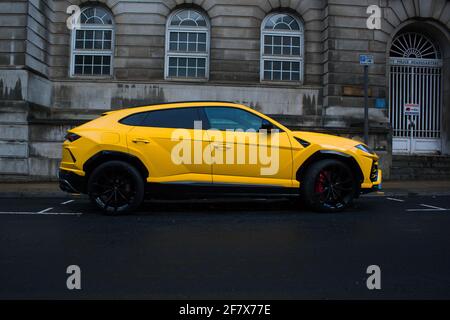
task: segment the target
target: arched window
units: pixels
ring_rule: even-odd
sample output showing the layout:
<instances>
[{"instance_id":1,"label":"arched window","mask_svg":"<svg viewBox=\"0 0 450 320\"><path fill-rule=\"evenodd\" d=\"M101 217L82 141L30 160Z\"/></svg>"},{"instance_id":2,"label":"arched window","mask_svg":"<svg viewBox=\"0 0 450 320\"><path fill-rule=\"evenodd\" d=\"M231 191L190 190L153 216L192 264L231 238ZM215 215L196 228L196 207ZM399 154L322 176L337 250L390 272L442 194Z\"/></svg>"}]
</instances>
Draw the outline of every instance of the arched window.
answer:
<instances>
[{"instance_id":1,"label":"arched window","mask_svg":"<svg viewBox=\"0 0 450 320\"><path fill-rule=\"evenodd\" d=\"M110 76L112 73L112 64L114 45L114 28L113 19L110 13L104 8L96 6L90 6L82 8L80 18L80 28L73 28L72 33L71 76Z\"/></svg>"},{"instance_id":2,"label":"arched window","mask_svg":"<svg viewBox=\"0 0 450 320\"><path fill-rule=\"evenodd\" d=\"M209 74L209 49L210 27L208 19L201 13L193 9L181 9L172 13L168 19L166 31L165 79L185 78L188 79L207 79Z\"/></svg>"},{"instance_id":3,"label":"arched window","mask_svg":"<svg viewBox=\"0 0 450 320\"><path fill-rule=\"evenodd\" d=\"M413 59L441 59L439 48L429 39L424 35L417 33L411 32L407 32L401 34L397 36L392 43L390 53L390 57L397 57Z\"/></svg>"},{"instance_id":4,"label":"arched window","mask_svg":"<svg viewBox=\"0 0 450 320\"><path fill-rule=\"evenodd\" d=\"M299 19L292 15L283 13L275 13L268 16L263 20L261 28L261 72L260 76L261 80L270 81L292 81L299 82L303 81L303 71L304 33L303 24Z\"/></svg>"}]
</instances>

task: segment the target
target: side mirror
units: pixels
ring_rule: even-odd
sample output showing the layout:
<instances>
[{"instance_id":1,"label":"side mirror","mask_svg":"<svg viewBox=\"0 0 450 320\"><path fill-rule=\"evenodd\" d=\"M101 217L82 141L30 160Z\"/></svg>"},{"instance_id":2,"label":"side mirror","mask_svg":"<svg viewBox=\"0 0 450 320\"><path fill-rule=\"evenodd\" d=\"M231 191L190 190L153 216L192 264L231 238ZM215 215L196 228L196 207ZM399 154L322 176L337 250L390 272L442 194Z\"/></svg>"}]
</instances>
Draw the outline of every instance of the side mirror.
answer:
<instances>
[{"instance_id":1,"label":"side mirror","mask_svg":"<svg viewBox=\"0 0 450 320\"><path fill-rule=\"evenodd\" d=\"M261 125L260 130L266 130L268 134L269 133L271 133L269 132L275 128L275 127L272 123L266 120L263 120Z\"/></svg>"}]
</instances>

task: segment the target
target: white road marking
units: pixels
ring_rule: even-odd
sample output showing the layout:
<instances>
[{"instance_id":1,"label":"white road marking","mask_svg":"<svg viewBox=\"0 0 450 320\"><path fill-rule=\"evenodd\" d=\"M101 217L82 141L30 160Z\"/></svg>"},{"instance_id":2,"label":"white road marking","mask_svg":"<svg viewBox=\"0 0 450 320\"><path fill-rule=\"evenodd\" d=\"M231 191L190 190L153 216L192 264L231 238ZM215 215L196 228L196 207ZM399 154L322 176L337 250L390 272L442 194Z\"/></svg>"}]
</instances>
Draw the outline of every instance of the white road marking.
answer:
<instances>
[{"instance_id":1,"label":"white road marking","mask_svg":"<svg viewBox=\"0 0 450 320\"><path fill-rule=\"evenodd\" d=\"M444 208L442 208L429 205L423 204L420 205L428 208L430 208L440 210L447 210Z\"/></svg>"},{"instance_id":2,"label":"white road marking","mask_svg":"<svg viewBox=\"0 0 450 320\"><path fill-rule=\"evenodd\" d=\"M393 198L387 197L386 199L388 200L400 202L404 202L405 200Z\"/></svg>"},{"instance_id":3,"label":"white road marking","mask_svg":"<svg viewBox=\"0 0 450 320\"><path fill-rule=\"evenodd\" d=\"M70 200L63 202L60 204L65 205L69 203L74 202L74 200Z\"/></svg>"},{"instance_id":4,"label":"white road marking","mask_svg":"<svg viewBox=\"0 0 450 320\"><path fill-rule=\"evenodd\" d=\"M408 212L421 211L421 212L426 211L450 211L450 209L407 209Z\"/></svg>"},{"instance_id":5,"label":"white road marking","mask_svg":"<svg viewBox=\"0 0 450 320\"><path fill-rule=\"evenodd\" d=\"M426 209L407 209L407 211L450 211L450 209L443 208L429 205L425 204L421 204L419 205L428 208Z\"/></svg>"},{"instance_id":6,"label":"white road marking","mask_svg":"<svg viewBox=\"0 0 450 320\"><path fill-rule=\"evenodd\" d=\"M51 208L48 208L38 212L40 214L46 213L47 212L53 209L53 207L49 207Z\"/></svg>"},{"instance_id":7,"label":"white road marking","mask_svg":"<svg viewBox=\"0 0 450 320\"><path fill-rule=\"evenodd\" d=\"M84 213L66 212L0 212L0 215L81 215Z\"/></svg>"}]
</instances>

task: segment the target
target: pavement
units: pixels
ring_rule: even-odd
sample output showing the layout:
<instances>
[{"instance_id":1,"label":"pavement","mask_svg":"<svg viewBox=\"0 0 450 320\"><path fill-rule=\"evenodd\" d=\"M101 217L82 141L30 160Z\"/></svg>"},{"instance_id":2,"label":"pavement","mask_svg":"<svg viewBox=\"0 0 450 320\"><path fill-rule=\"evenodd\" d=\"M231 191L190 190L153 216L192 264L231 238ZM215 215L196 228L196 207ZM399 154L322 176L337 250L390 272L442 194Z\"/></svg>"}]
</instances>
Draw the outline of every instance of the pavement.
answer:
<instances>
[{"instance_id":1,"label":"pavement","mask_svg":"<svg viewBox=\"0 0 450 320\"><path fill-rule=\"evenodd\" d=\"M116 217L105 216L96 211L85 197L66 195L62 197L34 197L25 195L28 190L42 194L44 189L29 185L18 190L21 196L0 198L0 299L24 298L31 299L97 299L101 298L122 299L408 299L450 299L450 236L450 196L409 194L404 196L378 194L357 199L353 207L344 213L324 214L314 213L293 202L269 200L213 202L154 201L145 203L139 211L131 215ZM67 267L75 264L81 269L80 290L67 288ZM374 265L380 268L380 289L369 290L366 284L369 277L368 267Z\"/></svg>"},{"instance_id":2,"label":"pavement","mask_svg":"<svg viewBox=\"0 0 450 320\"><path fill-rule=\"evenodd\" d=\"M415 180L413 181L404 180L400 181L387 181L383 182L382 188L382 192L386 195L396 196L419 195L450 195L450 180Z\"/></svg>"}]
</instances>

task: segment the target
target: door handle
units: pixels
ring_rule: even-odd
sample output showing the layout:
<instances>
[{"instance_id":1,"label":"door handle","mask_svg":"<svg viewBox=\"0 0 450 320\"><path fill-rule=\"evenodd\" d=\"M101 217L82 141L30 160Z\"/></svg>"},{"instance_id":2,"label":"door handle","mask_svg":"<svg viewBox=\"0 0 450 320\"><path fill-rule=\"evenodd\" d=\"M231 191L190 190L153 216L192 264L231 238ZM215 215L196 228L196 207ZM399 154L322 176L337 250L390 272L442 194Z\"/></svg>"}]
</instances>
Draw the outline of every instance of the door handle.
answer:
<instances>
[{"instance_id":1,"label":"door handle","mask_svg":"<svg viewBox=\"0 0 450 320\"><path fill-rule=\"evenodd\" d=\"M131 141L134 143L142 143L146 144L150 143L150 141L146 139L140 138L133 138Z\"/></svg>"}]
</instances>

